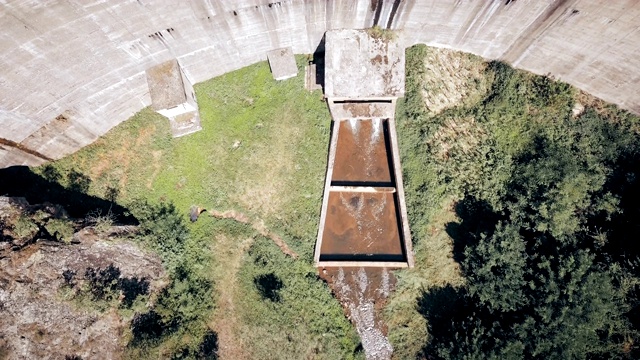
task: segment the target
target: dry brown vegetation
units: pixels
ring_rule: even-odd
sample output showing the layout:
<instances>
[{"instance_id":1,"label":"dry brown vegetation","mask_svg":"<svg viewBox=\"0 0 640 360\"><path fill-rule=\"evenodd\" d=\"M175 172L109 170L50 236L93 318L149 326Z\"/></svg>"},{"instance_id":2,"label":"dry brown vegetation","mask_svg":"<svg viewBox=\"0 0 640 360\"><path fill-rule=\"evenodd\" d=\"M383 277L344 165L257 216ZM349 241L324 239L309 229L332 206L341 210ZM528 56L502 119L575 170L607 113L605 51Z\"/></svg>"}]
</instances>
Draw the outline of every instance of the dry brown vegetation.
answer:
<instances>
[{"instance_id":1,"label":"dry brown vegetation","mask_svg":"<svg viewBox=\"0 0 640 360\"><path fill-rule=\"evenodd\" d=\"M476 56L443 48L433 48L427 55L424 63L425 69L423 77L423 87L422 94L427 111L431 114L436 115L447 109L463 105L474 104L486 95L490 85L485 75L486 63Z\"/></svg>"}]
</instances>

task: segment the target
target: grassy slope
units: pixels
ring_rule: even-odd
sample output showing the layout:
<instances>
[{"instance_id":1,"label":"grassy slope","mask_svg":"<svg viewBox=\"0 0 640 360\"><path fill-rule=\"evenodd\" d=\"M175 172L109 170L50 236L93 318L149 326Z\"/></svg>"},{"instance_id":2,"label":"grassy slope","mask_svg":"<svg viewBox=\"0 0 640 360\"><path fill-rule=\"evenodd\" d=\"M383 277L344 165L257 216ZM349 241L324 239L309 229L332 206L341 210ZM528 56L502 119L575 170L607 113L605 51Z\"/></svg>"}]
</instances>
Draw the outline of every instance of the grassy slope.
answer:
<instances>
[{"instance_id":1,"label":"grassy slope","mask_svg":"<svg viewBox=\"0 0 640 360\"><path fill-rule=\"evenodd\" d=\"M218 220L205 216L190 226L194 250L212 255L203 257L203 272L208 273L217 286L213 301L220 302L206 322L219 332L221 354L231 357L260 358L270 354L279 358L297 358L318 352L317 358L349 357L357 343L357 337L327 287L315 275L311 262L320 208L329 134L330 117L320 92L309 93L303 90L303 75L280 83L272 79L268 65L263 62L219 77L195 86L200 108L203 131L182 138L171 139L167 119L146 109L120 125L90 146L53 164L64 180L72 170L90 177L89 193L104 198L115 197L117 202L125 206L135 199L144 198L154 202L173 202L186 218L191 205L198 205L208 209L240 211L255 220L263 220L268 228L281 236L300 257L297 261L284 257L276 246L249 227L229 220ZM267 268L284 282L279 303L261 299L252 280ZM167 339L156 354L169 354L191 339ZM262 253L273 259L268 266L257 266L256 258L264 257ZM306 59L299 56L298 63L301 73Z\"/></svg>"}]
</instances>

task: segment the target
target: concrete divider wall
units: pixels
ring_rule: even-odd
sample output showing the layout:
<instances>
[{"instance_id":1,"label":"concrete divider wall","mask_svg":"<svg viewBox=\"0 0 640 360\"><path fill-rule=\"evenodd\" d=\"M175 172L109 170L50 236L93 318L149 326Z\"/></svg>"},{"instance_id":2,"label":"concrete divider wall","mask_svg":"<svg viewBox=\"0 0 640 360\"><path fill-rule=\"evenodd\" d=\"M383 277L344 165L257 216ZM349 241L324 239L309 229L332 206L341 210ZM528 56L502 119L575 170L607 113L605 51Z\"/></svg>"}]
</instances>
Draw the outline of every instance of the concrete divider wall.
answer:
<instances>
[{"instance_id":1,"label":"concrete divider wall","mask_svg":"<svg viewBox=\"0 0 640 360\"><path fill-rule=\"evenodd\" d=\"M427 0L292 0L284 1L238 0L179 1L167 0L130 0L124 1L53 0L47 1L3 0L0 4L0 137L0 168L16 164L37 164L69 154L88 144L150 103L144 71L149 67L176 57L192 84L264 60L269 49L291 46L295 53L313 53L327 29L369 27L375 24L400 30L405 45L424 43L467 51L487 57L504 59L519 67L542 74L550 73L591 93L640 114L640 21L640 3L634 0L598 2L587 0L519 0L515 1ZM22 144L18 148L6 144Z\"/></svg>"}]
</instances>

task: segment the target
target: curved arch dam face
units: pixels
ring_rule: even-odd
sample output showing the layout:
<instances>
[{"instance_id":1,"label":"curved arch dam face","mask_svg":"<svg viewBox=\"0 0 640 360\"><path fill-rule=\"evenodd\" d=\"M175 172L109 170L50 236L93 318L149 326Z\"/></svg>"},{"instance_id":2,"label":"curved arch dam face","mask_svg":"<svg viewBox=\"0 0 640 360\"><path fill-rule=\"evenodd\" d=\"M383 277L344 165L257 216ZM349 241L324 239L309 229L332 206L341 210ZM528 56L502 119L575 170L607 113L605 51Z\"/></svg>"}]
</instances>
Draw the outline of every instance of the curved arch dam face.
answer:
<instances>
[{"instance_id":1,"label":"curved arch dam face","mask_svg":"<svg viewBox=\"0 0 640 360\"><path fill-rule=\"evenodd\" d=\"M313 53L318 49L325 31L339 28L359 29L376 25L397 30L404 46L420 43L466 51L492 59L502 59L520 68L540 74L550 74L598 97L640 114L640 21L640 3L633 0L608 1L572 0L463 1L455 0L268 0L150 1L55 0L44 2L4 0L0 4L0 167L22 164L35 165L70 154L91 143L110 129L151 103L145 70L176 58L188 82L196 83L265 59L267 51L290 46L295 53Z\"/></svg>"}]
</instances>

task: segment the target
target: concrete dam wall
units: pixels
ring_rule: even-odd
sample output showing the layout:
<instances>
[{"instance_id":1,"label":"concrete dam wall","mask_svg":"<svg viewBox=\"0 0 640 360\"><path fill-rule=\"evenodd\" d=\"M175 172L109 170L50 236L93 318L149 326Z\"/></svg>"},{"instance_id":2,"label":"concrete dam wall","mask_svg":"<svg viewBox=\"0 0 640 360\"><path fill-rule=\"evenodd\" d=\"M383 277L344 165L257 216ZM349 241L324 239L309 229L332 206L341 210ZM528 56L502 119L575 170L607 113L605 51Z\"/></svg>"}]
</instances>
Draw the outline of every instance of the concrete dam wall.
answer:
<instances>
[{"instance_id":1,"label":"concrete dam wall","mask_svg":"<svg viewBox=\"0 0 640 360\"><path fill-rule=\"evenodd\" d=\"M21 164L34 165L65 156L91 143L110 129L151 103L144 70L169 60L177 59L189 82L196 83L265 59L268 50L290 46L295 53L311 53L317 50L327 29L381 27L399 30L404 47L419 43L467 51L492 59L503 59L517 67L541 74L551 74L603 99L640 114L640 0L599 1L587 0L370 0L185 0L93 0L0 0L0 163L0 167Z\"/></svg>"}]
</instances>

